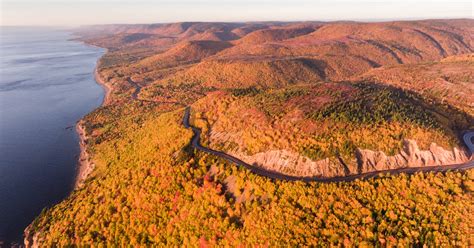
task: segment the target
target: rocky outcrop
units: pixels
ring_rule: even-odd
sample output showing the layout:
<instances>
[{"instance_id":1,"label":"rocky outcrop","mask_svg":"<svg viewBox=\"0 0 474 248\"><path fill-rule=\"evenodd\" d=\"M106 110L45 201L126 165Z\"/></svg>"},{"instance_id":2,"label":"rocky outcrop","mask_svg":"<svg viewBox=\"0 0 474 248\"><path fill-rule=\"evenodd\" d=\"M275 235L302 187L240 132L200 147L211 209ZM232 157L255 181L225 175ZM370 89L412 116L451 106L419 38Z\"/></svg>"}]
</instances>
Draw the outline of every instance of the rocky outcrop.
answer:
<instances>
[{"instance_id":1,"label":"rocky outcrop","mask_svg":"<svg viewBox=\"0 0 474 248\"><path fill-rule=\"evenodd\" d=\"M339 160L327 158L325 159L314 161L297 153L286 150L272 150L270 151L257 153L251 156L236 152L228 152L232 155L249 164L257 166L265 169L271 171L279 172L288 175L295 176L314 177L312 176L325 177L329 177L342 176L348 174L347 170L344 165Z\"/></svg>"},{"instance_id":2,"label":"rocky outcrop","mask_svg":"<svg viewBox=\"0 0 474 248\"><path fill-rule=\"evenodd\" d=\"M384 152L359 149L356 151L358 168L359 173L374 171L394 169L409 167L418 167L433 166L455 164L465 163L469 160L467 152L461 149L455 148L451 151L445 149L433 143L430 146L429 150L420 150L417 144L414 140L405 140L403 149L400 153L393 156L387 156Z\"/></svg>"},{"instance_id":3,"label":"rocky outcrop","mask_svg":"<svg viewBox=\"0 0 474 248\"><path fill-rule=\"evenodd\" d=\"M346 176L354 174L359 174L376 171L388 170L411 167L421 167L460 164L469 161L468 153L464 149L454 148L451 150L447 150L433 143L428 150L420 150L417 144L414 140L405 140L403 149L400 153L393 156L387 156L384 152L361 149L357 149L356 154L356 159L344 162L341 158L330 158L314 161L297 153L286 150L272 150L265 152L261 152L250 156L240 152L234 151L228 153L249 164L254 165L267 170L281 173L293 176L330 178L340 176Z\"/></svg>"}]
</instances>

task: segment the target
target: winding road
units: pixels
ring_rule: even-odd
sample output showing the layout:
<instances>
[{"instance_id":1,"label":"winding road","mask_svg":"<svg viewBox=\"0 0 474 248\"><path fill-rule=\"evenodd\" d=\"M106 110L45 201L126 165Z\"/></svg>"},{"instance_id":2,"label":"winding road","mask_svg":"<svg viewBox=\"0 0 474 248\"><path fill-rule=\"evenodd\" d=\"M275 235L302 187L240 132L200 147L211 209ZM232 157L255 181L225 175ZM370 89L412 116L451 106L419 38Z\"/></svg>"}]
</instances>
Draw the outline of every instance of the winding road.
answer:
<instances>
[{"instance_id":1,"label":"winding road","mask_svg":"<svg viewBox=\"0 0 474 248\"><path fill-rule=\"evenodd\" d=\"M357 179L366 179L379 177L388 173L393 175L402 173L411 174L419 172L437 172L458 171L462 171L470 169L474 167L474 160L471 159L469 162L461 164L446 165L438 166L414 167L377 171L340 177L325 178L317 177L302 177L286 175L278 172L266 170L260 167L253 165L251 165L233 156L223 152L210 149L201 145L200 140L201 130L189 124L191 106L186 106L183 121L184 127L193 131L193 136L191 142L191 146L203 152L217 156L237 165L245 168L258 175L279 180L313 182L346 182L353 181ZM135 89L131 97L135 100L159 103L166 103L182 105L182 103L176 102L157 101L137 98L142 88L141 86L128 77L127 80ZM474 135L474 131L471 131L464 134L463 139L472 154L474 154L474 145L472 141Z\"/></svg>"},{"instance_id":2,"label":"winding road","mask_svg":"<svg viewBox=\"0 0 474 248\"><path fill-rule=\"evenodd\" d=\"M142 87L132 80L131 77L128 77L127 79L128 83L132 85L135 89L131 96L133 100L140 100L138 99L138 95L140 92Z\"/></svg>"},{"instance_id":3,"label":"winding road","mask_svg":"<svg viewBox=\"0 0 474 248\"><path fill-rule=\"evenodd\" d=\"M366 179L379 177L388 173L394 175L403 173L408 174L413 174L419 172L436 172L459 171L464 171L474 167L474 160L471 159L469 162L461 164L446 165L438 166L414 167L377 171L341 177L326 178L316 177L302 177L286 175L278 172L265 170L257 166L251 165L233 156L223 152L210 149L211 148L203 147L200 143L201 130L198 128L191 125L189 122L191 109L188 105L185 109L183 120L184 127L193 131L193 136L191 142L192 147L212 155L220 157L239 166L243 166L252 172L258 175L274 179L290 181L319 182L346 182L353 181L357 179ZM464 136L464 141L470 150L472 155L474 152L474 145L472 142L472 137L474 137L474 132L467 132Z\"/></svg>"}]
</instances>

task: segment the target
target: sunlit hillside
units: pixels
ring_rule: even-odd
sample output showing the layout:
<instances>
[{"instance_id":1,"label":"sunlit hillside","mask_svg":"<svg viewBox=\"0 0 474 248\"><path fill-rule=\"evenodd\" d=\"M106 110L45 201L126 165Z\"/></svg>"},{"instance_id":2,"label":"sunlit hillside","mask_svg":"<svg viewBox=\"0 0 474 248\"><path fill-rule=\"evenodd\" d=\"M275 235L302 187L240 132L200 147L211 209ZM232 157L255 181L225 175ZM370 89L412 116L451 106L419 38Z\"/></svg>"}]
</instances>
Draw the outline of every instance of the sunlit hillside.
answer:
<instances>
[{"instance_id":1,"label":"sunlit hillside","mask_svg":"<svg viewBox=\"0 0 474 248\"><path fill-rule=\"evenodd\" d=\"M245 169L192 149L189 145L191 131L183 128L181 124L183 109L167 112L153 108L137 113L134 106L120 114L109 108L104 108L85 118L90 124L87 129L93 133L89 144L94 153L93 157L98 166L81 189L75 191L68 199L44 212L31 226L34 238L42 246L96 245L117 246L226 246L251 245L277 246L284 243L291 246L303 243L316 246L327 245L361 246L370 244L387 245L417 245L426 243L441 245L469 245L472 227L467 220L472 218L474 179L473 173L419 174L412 176L401 175L347 183L310 183L277 181L255 175ZM127 112L127 117L113 120L108 115L112 113L123 115Z\"/></svg>"},{"instance_id":2,"label":"sunlit hillside","mask_svg":"<svg viewBox=\"0 0 474 248\"><path fill-rule=\"evenodd\" d=\"M109 49L97 65L98 80L110 90L105 105L85 117L82 123L87 137L85 143L90 159L95 166L83 184L62 202L45 210L27 230L27 242L42 246L266 246L393 246L473 246L474 175L472 170L439 173L389 174L405 169L431 168L470 163L472 158L462 139L464 132L474 129L472 57L474 50L474 21L469 19L366 23L346 22L181 23L142 25L108 25L81 28L77 33L82 41ZM323 179L346 178L385 170L379 177L326 183L316 181ZM283 180L260 175L247 168L281 175ZM237 165L217 155L217 151L242 162ZM184 128L185 109L190 110L190 128ZM312 181L289 181L300 176L316 179ZM199 134L201 149L193 142L194 134Z\"/></svg>"}]
</instances>

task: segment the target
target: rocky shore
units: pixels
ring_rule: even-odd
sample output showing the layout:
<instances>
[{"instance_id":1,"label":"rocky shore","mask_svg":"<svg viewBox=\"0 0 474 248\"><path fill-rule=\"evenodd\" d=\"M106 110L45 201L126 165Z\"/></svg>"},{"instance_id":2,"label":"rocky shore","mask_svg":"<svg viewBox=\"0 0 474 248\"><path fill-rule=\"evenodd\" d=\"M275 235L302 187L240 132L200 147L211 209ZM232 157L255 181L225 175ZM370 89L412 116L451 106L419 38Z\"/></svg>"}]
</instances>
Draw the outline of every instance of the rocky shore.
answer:
<instances>
[{"instance_id":1,"label":"rocky shore","mask_svg":"<svg viewBox=\"0 0 474 248\"><path fill-rule=\"evenodd\" d=\"M85 123L83 118L76 123L75 129L79 137L80 153L78 162L77 167L77 172L76 177L74 183L74 190L75 190L83 186L85 181L95 167L90 155L87 150L87 142L88 138L87 133L85 127ZM39 243L40 232L32 232L32 224L27 226L24 232L24 247L39 247ZM99 64L100 58L96 65L94 72L94 77L96 82L104 89L105 93L103 101L101 106L106 105L110 102L110 94L112 90L111 86L107 85L100 75L98 71Z\"/></svg>"},{"instance_id":2,"label":"rocky shore","mask_svg":"<svg viewBox=\"0 0 474 248\"><path fill-rule=\"evenodd\" d=\"M77 189L81 187L88 176L94 169L95 165L91 159L90 155L87 151L87 142L88 138L86 132L83 119L76 124L76 132L78 133L80 140L80 154L78 164L77 172L74 189Z\"/></svg>"},{"instance_id":3,"label":"rocky shore","mask_svg":"<svg viewBox=\"0 0 474 248\"><path fill-rule=\"evenodd\" d=\"M78 164L77 172L74 189L77 189L81 187L88 176L93 170L95 166L87 150L87 142L88 138L86 133L84 120L79 120L76 125L76 131L79 136L80 142L80 154ZM95 80L104 90L104 98L101 106L109 104L110 100L110 95L112 91L112 87L105 82L100 75L98 69L100 65L100 58L96 65L94 72L94 76Z\"/></svg>"}]
</instances>

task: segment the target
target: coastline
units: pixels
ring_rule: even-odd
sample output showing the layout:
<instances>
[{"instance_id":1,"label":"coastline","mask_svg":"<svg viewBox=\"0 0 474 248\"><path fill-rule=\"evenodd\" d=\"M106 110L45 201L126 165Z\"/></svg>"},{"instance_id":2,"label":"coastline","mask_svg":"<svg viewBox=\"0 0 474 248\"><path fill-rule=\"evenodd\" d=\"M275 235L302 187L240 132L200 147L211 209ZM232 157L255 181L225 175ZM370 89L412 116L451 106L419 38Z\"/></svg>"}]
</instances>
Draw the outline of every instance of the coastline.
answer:
<instances>
[{"instance_id":1,"label":"coastline","mask_svg":"<svg viewBox=\"0 0 474 248\"><path fill-rule=\"evenodd\" d=\"M84 124L85 124L83 118L76 123L76 131L79 137L80 153L76 171L77 171L75 180L74 181L74 186L73 190L77 190L84 185L84 182L95 167L90 155L87 150L87 142L88 138ZM104 98L100 106L104 106L108 104L110 100L110 95L113 89L103 81L99 74L98 69L102 55L98 60L95 67L94 72L94 78L97 84L101 86L104 90ZM104 54L108 52L106 50Z\"/></svg>"},{"instance_id":2,"label":"coastline","mask_svg":"<svg viewBox=\"0 0 474 248\"><path fill-rule=\"evenodd\" d=\"M85 129L84 122L82 119L76 123L76 131L79 137L80 153L78 162L77 166L77 170L76 177L74 181L74 186L73 191L83 186L85 180L95 167L95 165L92 161L88 152L87 151L87 140L88 138Z\"/></svg>"},{"instance_id":3,"label":"coastline","mask_svg":"<svg viewBox=\"0 0 474 248\"><path fill-rule=\"evenodd\" d=\"M74 184L71 193L84 185L84 182L95 167L90 155L87 151L87 142L88 138L84 124L85 124L83 117L77 121L75 126L75 130L79 138L79 143L80 151L78 160L76 166L76 174L73 182ZM103 88L104 92L104 97L101 104L96 108L92 109L89 113L93 112L99 107L109 104L110 100L110 95L112 91L112 87L106 84L104 80L100 77L99 70L100 61L104 55L108 52L108 49L103 48L82 42L84 45L97 47L105 50L103 54L98 58L94 68L94 79L96 83ZM36 216L28 226L24 230L24 237L23 241L24 247L39 247L40 235L41 232L36 232L32 235L32 230L34 222L38 216Z\"/></svg>"},{"instance_id":4,"label":"coastline","mask_svg":"<svg viewBox=\"0 0 474 248\"><path fill-rule=\"evenodd\" d=\"M101 56L96 64L94 71L94 79L98 85L100 85L104 90L104 98L100 106L103 106L109 104L111 91L112 91L112 87L110 85L106 84L104 80L101 77L98 70L100 62L99 62L102 57L103 56ZM108 52L106 50L104 54Z\"/></svg>"},{"instance_id":5,"label":"coastline","mask_svg":"<svg viewBox=\"0 0 474 248\"><path fill-rule=\"evenodd\" d=\"M61 199L43 208L40 214L28 216L18 231L26 247L67 246L145 246L188 245L210 246L231 245L307 245L356 246L425 245L429 246L470 244L471 227L468 223L474 181L474 139L461 136L465 126L471 129L469 112L448 101L452 94L460 99L467 90L459 91L455 86L466 83L465 67L470 61L456 56L470 50L468 20L400 20L385 21L283 21L225 23L199 22L144 24L103 24L80 27L88 35L78 42L101 49L92 56L85 53L85 71L76 74L90 88L82 97L75 88L68 99L78 100L68 112L88 102L88 107L68 121L66 128L73 152L53 152L72 155L67 162L68 176L60 176L65 185L46 188L46 194L63 188ZM472 145L470 163L429 166L437 161L463 159L461 137ZM66 84L80 82L68 71L61 70ZM58 56L64 67L71 56ZM49 167L56 173L61 167L54 165ZM107 49L85 42L95 43L111 48ZM20 186L10 190L18 195ZM46 139L40 139L39 147L44 146ZM62 94L42 94L49 98ZM432 84L441 89L429 90ZM444 61L452 55L454 61ZM423 91L415 91L420 84Z\"/></svg>"}]
</instances>

